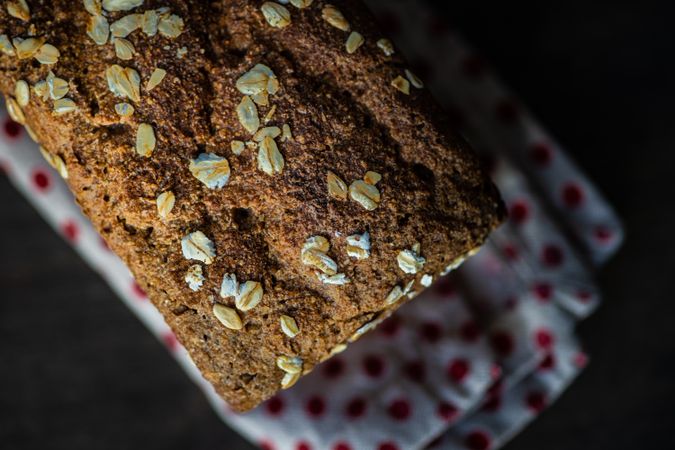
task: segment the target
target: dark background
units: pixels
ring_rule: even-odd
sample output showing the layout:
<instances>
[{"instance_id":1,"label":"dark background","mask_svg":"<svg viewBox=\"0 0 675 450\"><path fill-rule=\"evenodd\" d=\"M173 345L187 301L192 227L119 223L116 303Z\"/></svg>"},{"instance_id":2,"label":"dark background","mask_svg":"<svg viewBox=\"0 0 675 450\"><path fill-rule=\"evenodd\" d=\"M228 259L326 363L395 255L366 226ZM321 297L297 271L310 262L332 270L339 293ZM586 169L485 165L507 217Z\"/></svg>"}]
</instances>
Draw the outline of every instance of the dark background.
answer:
<instances>
[{"instance_id":1,"label":"dark background","mask_svg":"<svg viewBox=\"0 0 675 450\"><path fill-rule=\"evenodd\" d=\"M606 302L579 330L593 358L590 366L553 407L508 446L508 450L627 449L675 449L675 302L667 288L673 287L675 210L672 197L675 174L675 60L674 6L645 1L622 7L610 2L567 1L555 2L485 4L481 2L435 2L438 9L490 61L503 78L564 145L624 217L629 240L600 276ZM101 280L45 224L4 178L0 175L0 290L0 447L12 449L216 449L242 450L252 448L217 419L204 399L163 348L126 309Z\"/></svg>"}]
</instances>

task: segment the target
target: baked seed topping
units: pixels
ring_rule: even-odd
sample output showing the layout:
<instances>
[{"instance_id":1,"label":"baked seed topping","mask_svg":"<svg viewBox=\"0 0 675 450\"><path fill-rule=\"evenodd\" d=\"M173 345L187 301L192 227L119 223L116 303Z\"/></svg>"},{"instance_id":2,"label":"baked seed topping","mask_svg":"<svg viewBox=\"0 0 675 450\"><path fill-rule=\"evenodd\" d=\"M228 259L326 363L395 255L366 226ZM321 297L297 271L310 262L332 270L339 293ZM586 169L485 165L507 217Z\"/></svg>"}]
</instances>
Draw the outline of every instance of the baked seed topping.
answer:
<instances>
[{"instance_id":1,"label":"baked seed topping","mask_svg":"<svg viewBox=\"0 0 675 450\"><path fill-rule=\"evenodd\" d=\"M12 39L13 44L15 49L16 55L19 59L27 59L35 56L38 51L45 42L45 38L37 38L31 37L24 39L16 37Z\"/></svg>"},{"instance_id":2,"label":"baked seed topping","mask_svg":"<svg viewBox=\"0 0 675 450\"><path fill-rule=\"evenodd\" d=\"M249 96L244 96L237 108L237 113L240 124L250 133L253 134L257 131L260 126L260 120L258 115L258 111L256 106Z\"/></svg>"},{"instance_id":3,"label":"baked seed topping","mask_svg":"<svg viewBox=\"0 0 675 450\"><path fill-rule=\"evenodd\" d=\"M211 240L201 231L197 231L184 236L181 241L182 252L185 258L189 260L198 260L208 265L209 264L213 263L216 256L215 246Z\"/></svg>"},{"instance_id":4,"label":"baked seed topping","mask_svg":"<svg viewBox=\"0 0 675 450\"><path fill-rule=\"evenodd\" d=\"M403 291L400 286L397 285L391 290L385 299L386 306L387 305L391 305L395 303L402 298L404 294Z\"/></svg>"},{"instance_id":5,"label":"baked seed topping","mask_svg":"<svg viewBox=\"0 0 675 450\"><path fill-rule=\"evenodd\" d=\"M391 85L401 92L407 95L409 95L410 91L410 82L404 78L400 76L396 77L391 83Z\"/></svg>"},{"instance_id":6,"label":"baked seed topping","mask_svg":"<svg viewBox=\"0 0 675 450\"><path fill-rule=\"evenodd\" d=\"M165 77L167 72L163 69L159 68L156 68L151 75L149 80L146 86L146 90L150 91L156 87L162 82Z\"/></svg>"},{"instance_id":7,"label":"baked seed topping","mask_svg":"<svg viewBox=\"0 0 675 450\"><path fill-rule=\"evenodd\" d=\"M28 5L25 0L17 0L13 1L7 1L7 11L12 17L17 18L23 21L28 22L30 19L30 10Z\"/></svg>"},{"instance_id":8,"label":"baked seed topping","mask_svg":"<svg viewBox=\"0 0 675 450\"><path fill-rule=\"evenodd\" d=\"M50 153L40 145L39 149L43 157L51 167L53 167L60 175L64 179L68 179L68 172L67 167L65 163L61 157L57 155Z\"/></svg>"},{"instance_id":9,"label":"baked seed topping","mask_svg":"<svg viewBox=\"0 0 675 450\"><path fill-rule=\"evenodd\" d=\"M241 285L235 297L235 304L237 308L242 311L247 311L252 309L259 304L263 296L263 289L261 283L254 281L247 281Z\"/></svg>"},{"instance_id":10,"label":"baked seed topping","mask_svg":"<svg viewBox=\"0 0 675 450\"><path fill-rule=\"evenodd\" d=\"M424 84L422 80L409 70L405 69L406 78L407 78L414 87L418 89L422 89L424 86Z\"/></svg>"},{"instance_id":11,"label":"baked seed topping","mask_svg":"<svg viewBox=\"0 0 675 450\"><path fill-rule=\"evenodd\" d=\"M133 106L131 104L127 103L117 103L119 104L115 104L115 110L118 115L122 117L128 117L132 116L135 110Z\"/></svg>"},{"instance_id":12,"label":"baked seed topping","mask_svg":"<svg viewBox=\"0 0 675 450\"><path fill-rule=\"evenodd\" d=\"M223 187L228 183L230 176L230 167L227 159L210 153L202 153L197 158L190 161L189 170L197 179L211 189L219 189Z\"/></svg>"},{"instance_id":13,"label":"baked seed topping","mask_svg":"<svg viewBox=\"0 0 675 450\"><path fill-rule=\"evenodd\" d=\"M86 11L90 14L95 16L97 15L101 15L102 13L102 6L100 0L83 0L83 3Z\"/></svg>"},{"instance_id":14,"label":"baked seed topping","mask_svg":"<svg viewBox=\"0 0 675 450\"><path fill-rule=\"evenodd\" d=\"M76 111L78 108L73 100L68 98L64 98L55 100L53 106L53 110L56 115L60 115Z\"/></svg>"},{"instance_id":15,"label":"baked seed topping","mask_svg":"<svg viewBox=\"0 0 675 450\"><path fill-rule=\"evenodd\" d=\"M426 261L423 257L419 256L417 251L405 249L399 252L397 256L397 260L399 268L404 272L410 274L415 274L422 269Z\"/></svg>"},{"instance_id":16,"label":"baked seed topping","mask_svg":"<svg viewBox=\"0 0 675 450\"><path fill-rule=\"evenodd\" d=\"M130 14L123 17L114 22L110 26L110 32L112 36L120 38L126 38L129 34L142 27L143 15L141 14Z\"/></svg>"},{"instance_id":17,"label":"baked seed topping","mask_svg":"<svg viewBox=\"0 0 675 450\"><path fill-rule=\"evenodd\" d=\"M356 180L350 185L349 190L350 197L366 209L370 211L376 209L381 200L379 191L376 187L361 180Z\"/></svg>"},{"instance_id":18,"label":"baked seed topping","mask_svg":"<svg viewBox=\"0 0 675 450\"><path fill-rule=\"evenodd\" d=\"M233 297L237 295L239 289L239 285L235 274L230 274L226 273L223 278L221 285L220 292L220 297L224 298Z\"/></svg>"},{"instance_id":19,"label":"baked seed topping","mask_svg":"<svg viewBox=\"0 0 675 450\"><path fill-rule=\"evenodd\" d=\"M108 22L106 18L101 15L92 15L89 19L86 30L88 36L98 45L104 45L107 43L110 32L110 27Z\"/></svg>"},{"instance_id":20,"label":"baked seed topping","mask_svg":"<svg viewBox=\"0 0 675 450\"><path fill-rule=\"evenodd\" d=\"M119 59L126 60L131 60L135 52L135 48L131 42L123 38L115 38L114 41L114 46L116 55Z\"/></svg>"},{"instance_id":21,"label":"baked seed topping","mask_svg":"<svg viewBox=\"0 0 675 450\"><path fill-rule=\"evenodd\" d=\"M195 264L189 268L185 276L185 280L189 287L193 291L198 291L201 287L203 285L204 279L202 268L200 264Z\"/></svg>"},{"instance_id":22,"label":"baked seed topping","mask_svg":"<svg viewBox=\"0 0 675 450\"><path fill-rule=\"evenodd\" d=\"M349 24L343 15L335 6L328 4L322 10L322 18L331 25L345 32L350 31L350 26Z\"/></svg>"},{"instance_id":23,"label":"baked seed topping","mask_svg":"<svg viewBox=\"0 0 675 450\"><path fill-rule=\"evenodd\" d=\"M20 124L25 124L25 117L23 112L21 108L14 98L6 96L5 98L8 111L10 118L14 121Z\"/></svg>"},{"instance_id":24,"label":"baked seed topping","mask_svg":"<svg viewBox=\"0 0 675 450\"><path fill-rule=\"evenodd\" d=\"M151 125L145 123L141 123L138 128L136 138L136 151L140 156L149 157L155 149L156 145L156 139L155 135L154 130Z\"/></svg>"},{"instance_id":25,"label":"baked seed topping","mask_svg":"<svg viewBox=\"0 0 675 450\"><path fill-rule=\"evenodd\" d=\"M283 171L285 162L283 157L279 151L276 142L269 136L265 136L259 144L258 161L258 168L268 175L272 176Z\"/></svg>"},{"instance_id":26,"label":"baked seed topping","mask_svg":"<svg viewBox=\"0 0 675 450\"><path fill-rule=\"evenodd\" d=\"M24 107L28 105L30 100L30 90L29 86L27 82L23 80L18 80L15 85L14 94L16 101L20 107Z\"/></svg>"},{"instance_id":27,"label":"baked seed topping","mask_svg":"<svg viewBox=\"0 0 675 450\"><path fill-rule=\"evenodd\" d=\"M67 81L61 78L56 77L51 71L48 75L46 80L49 96L51 99L56 100L63 98L68 93L69 89L69 85Z\"/></svg>"},{"instance_id":28,"label":"baked seed topping","mask_svg":"<svg viewBox=\"0 0 675 450\"><path fill-rule=\"evenodd\" d=\"M175 196L172 191L167 191L162 193L157 197L156 202L158 212L159 216L163 219L167 219L169 215L174 207L175 203Z\"/></svg>"},{"instance_id":29,"label":"baked seed topping","mask_svg":"<svg viewBox=\"0 0 675 450\"><path fill-rule=\"evenodd\" d=\"M291 338L293 338L299 334L300 330L295 319L287 315L282 315L280 318L280 325L282 330L284 334Z\"/></svg>"},{"instance_id":30,"label":"baked seed topping","mask_svg":"<svg viewBox=\"0 0 675 450\"><path fill-rule=\"evenodd\" d=\"M213 313L216 318L220 321L220 323L229 329L236 330L240 330L243 328L243 324L237 312L232 308L216 303L213 307Z\"/></svg>"},{"instance_id":31,"label":"baked seed topping","mask_svg":"<svg viewBox=\"0 0 675 450\"><path fill-rule=\"evenodd\" d=\"M118 11L127 11L140 6L144 4L144 0L103 0L102 3L103 8L107 11L113 12Z\"/></svg>"},{"instance_id":32,"label":"baked seed topping","mask_svg":"<svg viewBox=\"0 0 675 450\"><path fill-rule=\"evenodd\" d=\"M176 15L172 15L168 16L169 17L163 16L160 17L159 22L157 26L159 33L166 37L171 38L176 38L182 34L184 30L184 23L183 19ZM141 18L141 25L143 21Z\"/></svg>"},{"instance_id":33,"label":"baked seed topping","mask_svg":"<svg viewBox=\"0 0 675 450\"><path fill-rule=\"evenodd\" d=\"M345 44L346 50L349 54L353 54L365 41L363 37L359 32L353 31L349 36Z\"/></svg>"},{"instance_id":34,"label":"baked seed topping","mask_svg":"<svg viewBox=\"0 0 675 450\"><path fill-rule=\"evenodd\" d=\"M329 195L337 199L346 200L348 192L348 188L345 182L332 171L328 171L327 176L327 182Z\"/></svg>"},{"instance_id":35,"label":"baked seed topping","mask_svg":"<svg viewBox=\"0 0 675 450\"><path fill-rule=\"evenodd\" d=\"M359 260L367 259L370 255L371 244L370 241L370 236L368 232L361 234L356 234L346 237L347 245L346 250L348 255Z\"/></svg>"},{"instance_id":36,"label":"baked seed topping","mask_svg":"<svg viewBox=\"0 0 675 450\"><path fill-rule=\"evenodd\" d=\"M299 374L302 372L303 362L302 358L296 357L286 356L282 355L282 356L277 357L276 362L277 367L285 372L289 374Z\"/></svg>"},{"instance_id":37,"label":"baked seed topping","mask_svg":"<svg viewBox=\"0 0 675 450\"><path fill-rule=\"evenodd\" d=\"M429 274L424 274L421 279L420 282L421 285L425 287L429 287L433 282L433 276Z\"/></svg>"},{"instance_id":38,"label":"baked seed topping","mask_svg":"<svg viewBox=\"0 0 675 450\"><path fill-rule=\"evenodd\" d=\"M277 3L271 2L266 2L261 6L261 10L265 19L268 23L270 25L277 28L283 28L287 26L291 23L291 18L290 13L287 8Z\"/></svg>"},{"instance_id":39,"label":"baked seed topping","mask_svg":"<svg viewBox=\"0 0 675 450\"><path fill-rule=\"evenodd\" d=\"M288 389L294 385L299 379L301 375L300 373L295 373L293 374L289 373L285 373L281 381L281 385L282 389Z\"/></svg>"},{"instance_id":40,"label":"baked seed topping","mask_svg":"<svg viewBox=\"0 0 675 450\"><path fill-rule=\"evenodd\" d=\"M1 35L0 36L0 51L10 56L14 56L15 54L15 50L7 35L3 34Z\"/></svg>"},{"instance_id":41,"label":"baked seed topping","mask_svg":"<svg viewBox=\"0 0 675 450\"><path fill-rule=\"evenodd\" d=\"M394 46L390 40L385 38L384 38L377 40L377 45L383 52L386 56L392 56L395 52Z\"/></svg>"},{"instance_id":42,"label":"baked seed topping","mask_svg":"<svg viewBox=\"0 0 675 450\"><path fill-rule=\"evenodd\" d=\"M310 6L313 2L313 0L290 0L290 3L294 6L300 9L306 8Z\"/></svg>"}]
</instances>

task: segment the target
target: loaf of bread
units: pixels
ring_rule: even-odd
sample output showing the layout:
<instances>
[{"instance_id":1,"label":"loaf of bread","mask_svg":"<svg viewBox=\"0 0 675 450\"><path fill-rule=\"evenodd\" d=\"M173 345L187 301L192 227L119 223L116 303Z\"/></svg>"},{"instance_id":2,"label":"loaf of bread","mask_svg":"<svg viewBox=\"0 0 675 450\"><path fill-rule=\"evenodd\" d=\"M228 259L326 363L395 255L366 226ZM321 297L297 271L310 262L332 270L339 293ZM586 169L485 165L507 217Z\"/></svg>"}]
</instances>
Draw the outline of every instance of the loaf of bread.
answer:
<instances>
[{"instance_id":1,"label":"loaf of bread","mask_svg":"<svg viewBox=\"0 0 675 450\"><path fill-rule=\"evenodd\" d=\"M503 207L496 191L465 142L448 127L446 117L377 26L360 0L294 0L282 3L248 0L7 0L0 11L0 86L11 114L42 145L45 156L63 174L82 209L109 245L125 262L204 375L235 411L247 411L342 349L477 249L503 218Z\"/></svg>"}]
</instances>

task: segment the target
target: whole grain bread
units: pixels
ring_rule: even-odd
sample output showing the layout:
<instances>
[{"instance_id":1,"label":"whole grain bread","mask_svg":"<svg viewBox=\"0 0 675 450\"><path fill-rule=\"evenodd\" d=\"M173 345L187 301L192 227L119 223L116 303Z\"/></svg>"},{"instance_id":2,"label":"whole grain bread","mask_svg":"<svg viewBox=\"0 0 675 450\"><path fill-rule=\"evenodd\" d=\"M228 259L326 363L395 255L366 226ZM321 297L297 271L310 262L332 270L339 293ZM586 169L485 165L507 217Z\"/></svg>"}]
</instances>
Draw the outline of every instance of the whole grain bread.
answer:
<instances>
[{"instance_id":1,"label":"whole grain bread","mask_svg":"<svg viewBox=\"0 0 675 450\"><path fill-rule=\"evenodd\" d=\"M17 0L5 2L0 13L0 83L14 119L25 124L48 158L66 178L80 206L109 245L123 259L206 378L236 411L248 410L338 351L479 247L504 216L500 198L465 142L449 128L447 118L377 27L361 1L292 0L290 5L258 1L103 0Z\"/></svg>"}]
</instances>

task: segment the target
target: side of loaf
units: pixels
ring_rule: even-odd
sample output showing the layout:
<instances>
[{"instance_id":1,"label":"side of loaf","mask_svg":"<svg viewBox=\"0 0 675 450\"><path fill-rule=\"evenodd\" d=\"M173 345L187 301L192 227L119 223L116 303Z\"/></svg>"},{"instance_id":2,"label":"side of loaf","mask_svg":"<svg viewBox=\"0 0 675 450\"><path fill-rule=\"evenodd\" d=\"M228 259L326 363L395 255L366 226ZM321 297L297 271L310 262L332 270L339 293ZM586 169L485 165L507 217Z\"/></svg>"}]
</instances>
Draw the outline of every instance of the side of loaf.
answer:
<instances>
[{"instance_id":1,"label":"side of loaf","mask_svg":"<svg viewBox=\"0 0 675 450\"><path fill-rule=\"evenodd\" d=\"M111 248L123 259L204 375L235 411L247 411L343 348L475 251L501 222L504 212L500 197L465 142L449 128L447 118L390 43L378 31L371 14L360 1L291 0L288 5L267 1L135 0L11 0L0 10L0 86L11 114L43 146L43 154L65 177L78 203Z\"/></svg>"}]
</instances>

